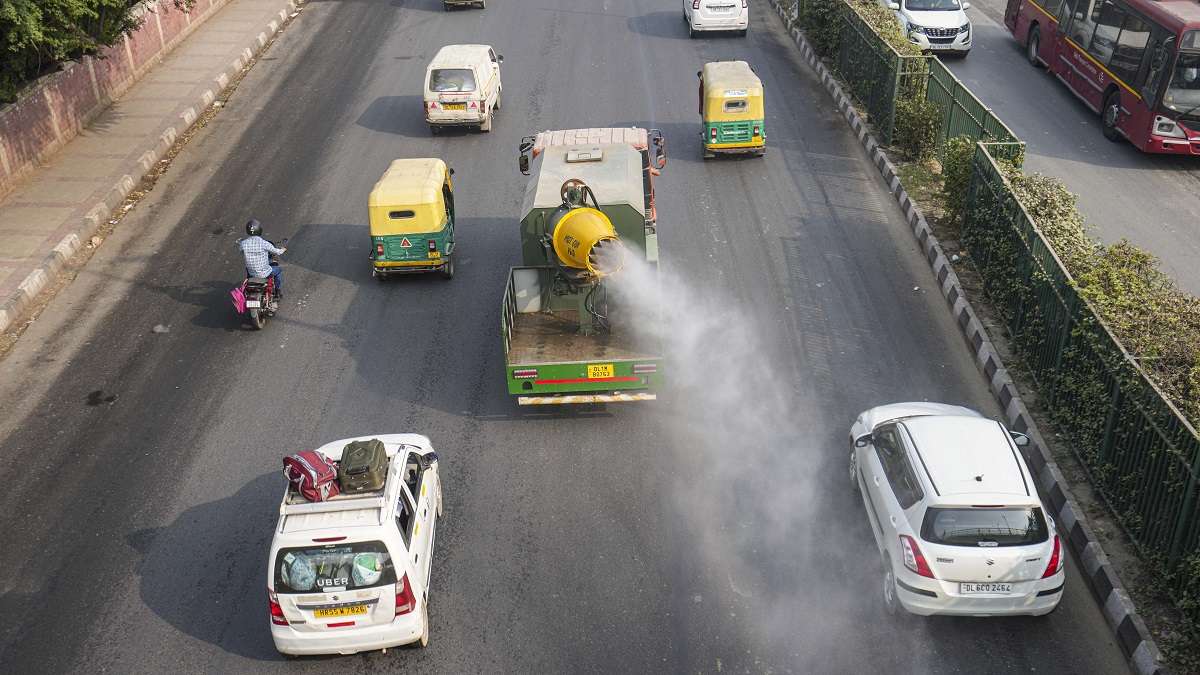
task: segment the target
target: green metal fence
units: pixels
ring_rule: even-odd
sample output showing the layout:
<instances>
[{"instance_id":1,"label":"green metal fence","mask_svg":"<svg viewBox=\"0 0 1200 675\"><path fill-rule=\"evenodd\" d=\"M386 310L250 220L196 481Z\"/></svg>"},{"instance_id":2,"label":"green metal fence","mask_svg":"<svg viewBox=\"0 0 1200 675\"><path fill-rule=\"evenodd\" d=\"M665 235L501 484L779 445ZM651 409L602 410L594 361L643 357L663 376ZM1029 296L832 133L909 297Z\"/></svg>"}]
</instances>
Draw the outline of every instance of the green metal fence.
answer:
<instances>
[{"instance_id":1,"label":"green metal fence","mask_svg":"<svg viewBox=\"0 0 1200 675\"><path fill-rule=\"evenodd\" d=\"M1073 280L1017 199L995 160L996 154L1013 152L1016 143L994 145L979 143L974 157L962 238L982 276L985 291L1002 314L1014 344L1033 377L1040 396L1059 428L1067 433L1096 488L1143 551L1172 567L1200 549L1200 437L1111 334L1088 302L1077 293Z\"/></svg>"},{"instance_id":2,"label":"green metal fence","mask_svg":"<svg viewBox=\"0 0 1200 675\"><path fill-rule=\"evenodd\" d=\"M944 112L938 142L939 150L949 138L965 135L976 141L1014 143L1020 143L1015 134L960 81L953 75L939 59L930 59L927 98Z\"/></svg>"}]
</instances>

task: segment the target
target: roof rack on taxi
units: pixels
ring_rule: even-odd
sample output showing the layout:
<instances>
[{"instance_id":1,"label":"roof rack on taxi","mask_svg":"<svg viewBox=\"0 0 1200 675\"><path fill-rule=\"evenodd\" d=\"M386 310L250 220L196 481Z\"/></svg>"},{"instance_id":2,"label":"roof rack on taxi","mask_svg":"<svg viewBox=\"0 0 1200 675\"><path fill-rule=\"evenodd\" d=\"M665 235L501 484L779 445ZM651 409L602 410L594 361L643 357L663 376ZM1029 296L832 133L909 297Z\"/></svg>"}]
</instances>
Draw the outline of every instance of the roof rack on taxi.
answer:
<instances>
[{"instance_id":1,"label":"roof rack on taxi","mask_svg":"<svg viewBox=\"0 0 1200 675\"><path fill-rule=\"evenodd\" d=\"M383 496L358 496L347 498L335 498L322 502L311 502L289 503L285 500L280 507L280 515L293 515L319 513L328 513L353 510L372 509L384 509L388 501Z\"/></svg>"}]
</instances>

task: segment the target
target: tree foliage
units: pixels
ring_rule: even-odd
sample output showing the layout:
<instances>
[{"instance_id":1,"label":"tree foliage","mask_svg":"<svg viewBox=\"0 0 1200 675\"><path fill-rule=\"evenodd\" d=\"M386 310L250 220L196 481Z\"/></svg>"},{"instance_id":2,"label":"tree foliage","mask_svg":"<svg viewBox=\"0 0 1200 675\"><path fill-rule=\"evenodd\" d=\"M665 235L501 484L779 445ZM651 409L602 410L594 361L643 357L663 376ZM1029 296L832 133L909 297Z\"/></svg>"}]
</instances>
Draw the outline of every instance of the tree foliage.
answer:
<instances>
[{"instance_id":1,"label":"tree foliage","mask_svg":"<svg viewBox=\"0 0 1200 675\"><path fill-rule=\"evenodd\" d=\"M63 62L94 54L118 41L125 35L137 29L143 20L134 12L139 0L0 0L0 101L11 102L25 84L59 67ZM173 0L174 6L181 10L189 10L196 0Z\"/></svg>"}]
</instances>

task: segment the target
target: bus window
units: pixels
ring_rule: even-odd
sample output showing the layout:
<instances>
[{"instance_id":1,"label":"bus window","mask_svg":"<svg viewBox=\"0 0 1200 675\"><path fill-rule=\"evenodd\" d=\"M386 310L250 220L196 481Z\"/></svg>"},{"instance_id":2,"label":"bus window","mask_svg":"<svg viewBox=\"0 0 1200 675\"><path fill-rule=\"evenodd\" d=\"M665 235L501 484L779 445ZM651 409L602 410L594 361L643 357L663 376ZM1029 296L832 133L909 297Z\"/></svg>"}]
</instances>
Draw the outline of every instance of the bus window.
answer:
<instances>
[{"instance_id":1,"label":"bus window","mask_svg":"<svg viewBox=\"0 0 1200 675\"><path fill-rule=\"evenodd\" d=\"M1125 18L1116 46L1109 64L1110 68L1118 77L1132 85L1136 79L1145 56L1150 34L1150 26L1137 17L1128 14Z\"/></svg>"},{"instance_id":2,"label":"bus window","mask_svg":"<svg viewBox=\"0 0 1200 675\"><path fill-rule=\"evenodd\" d=\"M1044 0L1040 3L1047 14L1053 16L1058 16L1063 2L1063 0Z\"/></svg>"},{"instance_id":3,"label":"bus window","mask_svg":"<svg viewBox=\"0 0 1200 675\"><path fill-rule=\"evenodd\" d=\"M1071 25L1069 34L1072 41L1082 49L1086 51L1089 49L1092 37L1102 4L1099 0L1078 0Z\"/></svg>"},{"instance_id":4,"label":"bus window","mask_svg":"<svg viewBox=\"0 0 1200 675\"><path fill-rule=\"evenodd\" d=\"M1108 64L1113 55L1125 15L1126 14L1110 0L1106 0L1098 9L1095 31L1088 49L1089 53L1102 64Z\"/></svg>"}]
</instances>

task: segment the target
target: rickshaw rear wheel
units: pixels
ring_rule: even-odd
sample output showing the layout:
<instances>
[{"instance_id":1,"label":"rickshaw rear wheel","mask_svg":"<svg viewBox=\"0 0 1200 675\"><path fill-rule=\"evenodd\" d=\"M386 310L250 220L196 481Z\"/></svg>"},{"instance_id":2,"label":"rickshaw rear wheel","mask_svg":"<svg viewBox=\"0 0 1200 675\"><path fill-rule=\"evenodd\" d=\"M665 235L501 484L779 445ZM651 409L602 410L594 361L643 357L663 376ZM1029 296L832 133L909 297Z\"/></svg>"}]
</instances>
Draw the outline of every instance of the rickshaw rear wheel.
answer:
<instances>
[{"instance_id":1,"label":"rickshaw rear wheel","mask_svg":"<svg viewBox=\"0 0 1200 675\"><path fill-rule=\"evenodd\" d=\"M454 272L454 256L449 256L442 268L442 275L446 280L453 278Z\"/></svg>"}]
</instances>

